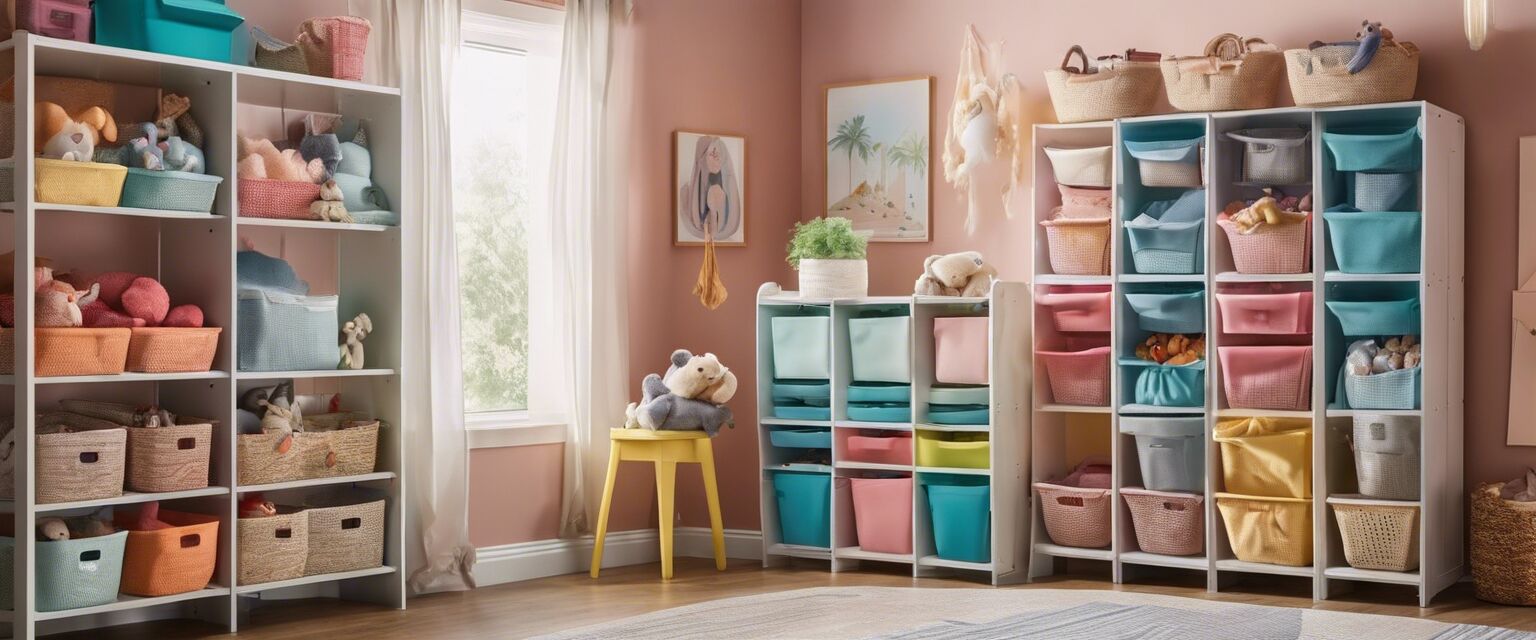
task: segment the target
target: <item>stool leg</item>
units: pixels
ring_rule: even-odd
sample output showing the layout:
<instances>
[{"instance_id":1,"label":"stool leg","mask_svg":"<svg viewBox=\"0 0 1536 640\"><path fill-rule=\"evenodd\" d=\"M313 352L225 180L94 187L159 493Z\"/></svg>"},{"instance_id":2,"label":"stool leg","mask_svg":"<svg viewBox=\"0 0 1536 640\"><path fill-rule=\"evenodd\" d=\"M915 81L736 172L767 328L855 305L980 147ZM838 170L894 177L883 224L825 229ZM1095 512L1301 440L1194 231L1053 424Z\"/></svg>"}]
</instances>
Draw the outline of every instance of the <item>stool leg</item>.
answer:
<instances>
[{"instance_id":1,"label":"stool leg","mask_svg":"<svg viewBox=\"0 0 1536 640\"><path fill-rule=\"evenodd\" d=\"M595 535L593 554L589 573L592 578L598 578L601 567L605 535L609 517L612 496L615 484L617 470L620 463L620 453L621 443L612 441L609 461Z\"/></svg>"},{"instance_id":2,"label":"stool leg","mask_svg":"<svg viewBox=\"0 0 1536 640\"><path fill-rule=\"evenodd\" d=\"M707 440L699 440L696 444L696 456L699 460L706 496L711 528L713 549L717 570L724 571L726 567L726 559L722 521L711 442Z\"/></svg>"},{"instance_id":3,"label":"stool leg","mask_svg":"<svg viewBox=\"0 0 1536 640\"><path fill-rule=\"evenodd\" d=\"M656 461L655 468L660 537L660 552L662 567L662 578L669 581L673 576L673 530L676 462L666 461Z\"/></svg>"}]
</instances>

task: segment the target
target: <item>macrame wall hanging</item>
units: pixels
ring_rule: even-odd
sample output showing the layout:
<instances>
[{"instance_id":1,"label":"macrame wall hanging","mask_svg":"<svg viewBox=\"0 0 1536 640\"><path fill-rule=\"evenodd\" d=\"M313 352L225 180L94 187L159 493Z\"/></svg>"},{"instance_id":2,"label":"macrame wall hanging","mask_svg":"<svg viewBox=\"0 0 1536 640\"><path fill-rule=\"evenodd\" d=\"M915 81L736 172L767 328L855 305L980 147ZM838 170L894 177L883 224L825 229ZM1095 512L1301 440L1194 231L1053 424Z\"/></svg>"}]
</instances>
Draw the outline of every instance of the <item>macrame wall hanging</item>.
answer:
<instances>
[{"instance_id":1,"label":"macrame wall hanging","mask_svg":"<svg viewBox=\"0 0 1536 640\"><path fill-rule=\"evenodd\" d=\"M973 25L967 27L963 45L955 95L948 117L943 158L946 181L958 189L967 201L966 234L975 233L979 212L979 196L976 191L975 173L979 167L996 159L1008 162L1008 181L1003 191L1004 215L1010 216L1009 199L1027 181L1030 155L1029 124L1024 114L1023 88L1016 75L999 72L1003 61L1001 44L986 46Z\"/></svg>"}]
</instances>

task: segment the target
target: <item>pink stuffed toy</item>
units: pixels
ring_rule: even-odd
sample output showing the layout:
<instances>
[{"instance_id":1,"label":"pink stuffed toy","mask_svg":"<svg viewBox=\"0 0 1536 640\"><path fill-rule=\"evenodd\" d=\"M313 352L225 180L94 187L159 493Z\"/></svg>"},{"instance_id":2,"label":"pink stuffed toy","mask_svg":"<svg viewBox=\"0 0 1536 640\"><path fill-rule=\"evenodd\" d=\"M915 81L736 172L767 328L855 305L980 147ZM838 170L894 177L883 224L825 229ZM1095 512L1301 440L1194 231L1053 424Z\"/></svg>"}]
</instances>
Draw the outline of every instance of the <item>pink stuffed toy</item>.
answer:
<instances>
[{"instance_id":1,"label":"pink stuffed toy","mask_svg":"<svg viewBox=\"0 0 1536 640\"><path fill-rule=\"evenodd\" d=\"M119 271L102 274L95 279L101 286L99 299L114 308L121 308L123 294L135 280L141 277L137 274Z\"/></svg>"},{"instance_id":2,"label":"pink stuffed toy","mask_svg":"<svg viewBox=\"0 0 1536 640\"><path fill-rule=\"evenodd\" d=\"M147 277L139 277L134 280L122 294L121 308L131 317L143 319L148 326L160 326L171 308L169 294L158 281Z\"/></svg>"},{"instance_id":3,"label":"pink stuffed toy","mask_svg":"<svg viewBox=\"0 0 1536 640\"><path fill-rule=\"evenodd\" d=\"M84 324L83 326L97 328L129 328L146 326L146 321L140 318L134 318L118 311L99 299L98 299L81 308Z\"/></svg>"},{"instance_id":4,"label":"pink stuffed toy","mask_svg":"<svg viewBox=\"0 0 1536 640\"><path fill-rule=\"evenodd\" d=\"M171 327L199 328L203 326L204 321L203 312L199 306L188 304L172 307L165 317L162 326Z\"/></svg>"}]
</instances>

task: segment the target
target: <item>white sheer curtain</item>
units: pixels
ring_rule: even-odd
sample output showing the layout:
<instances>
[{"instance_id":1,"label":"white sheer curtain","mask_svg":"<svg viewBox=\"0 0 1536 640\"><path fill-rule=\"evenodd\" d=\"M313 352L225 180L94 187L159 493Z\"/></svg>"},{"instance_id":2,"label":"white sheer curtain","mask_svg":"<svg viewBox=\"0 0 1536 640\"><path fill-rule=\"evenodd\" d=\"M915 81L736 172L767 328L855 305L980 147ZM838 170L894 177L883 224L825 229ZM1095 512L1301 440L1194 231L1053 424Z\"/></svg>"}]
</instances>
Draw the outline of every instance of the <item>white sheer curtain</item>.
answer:
<instances>
[{"instance_id":1,"label":"white sheer curtain","mask_svg":"<svg viewBox=\"0 0 1536 640\"><path fill-rule=\"evenodd\" d=\"M376 33L365 75L370 81L401 86L405 136L405 195L401 204L405 268L405 298L410 309L431 309L431 313L407 313L404 324L406 412L404 418L406 437L407 562L412 592L421 593L472 588L475 551L468 538L467 456L460 357L459 288L453 219L450 118L450 93L460 37L461 0L352 0L351 11L372 21Z\"/></svg>"},{"instance_id":2,"label":"white sheer curtain","mask_svg":"<svg viewBox=\"0 0 1536 640\"><path fill-rule=\"evenodd\" d=\"M566 448L562 510L562 537L588 533L594 526L608 452L608 429L622 425L628 394L626 283L623 120L626 111L611 79L613 23L624 17L623 0L567 0L551 167L549 246L553 265L553 321L568 365L551 388L561 399L570 432Z\"/></svg>"}]
</instances>

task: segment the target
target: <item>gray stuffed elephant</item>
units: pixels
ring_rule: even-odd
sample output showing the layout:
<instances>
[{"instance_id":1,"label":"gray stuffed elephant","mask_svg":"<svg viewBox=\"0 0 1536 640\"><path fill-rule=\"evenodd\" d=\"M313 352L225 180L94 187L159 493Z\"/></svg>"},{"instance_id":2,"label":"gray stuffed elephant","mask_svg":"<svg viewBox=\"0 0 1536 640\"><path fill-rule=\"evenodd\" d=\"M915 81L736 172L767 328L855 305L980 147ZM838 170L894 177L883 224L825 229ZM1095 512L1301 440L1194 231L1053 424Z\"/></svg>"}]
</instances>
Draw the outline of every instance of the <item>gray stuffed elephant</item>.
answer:
<instances>
[{"instance_id":1,"label":"gray stuffed elephant","mask_svg":"<svg viewBox=\"0 0 1536 640\"><path fill-rule=\"evenodd\" d=\"M626 428L643 428L651 430L702 430L712 438L726 425L734 427L733 413L726 406L679 396L671 392L665 381L694 357L688 350L679 349L672 354L671 363L665 375L650 374L645 377L641 384L642 400L638 403L631 403L626 410Z\"/></svg>"}]
</instances>

